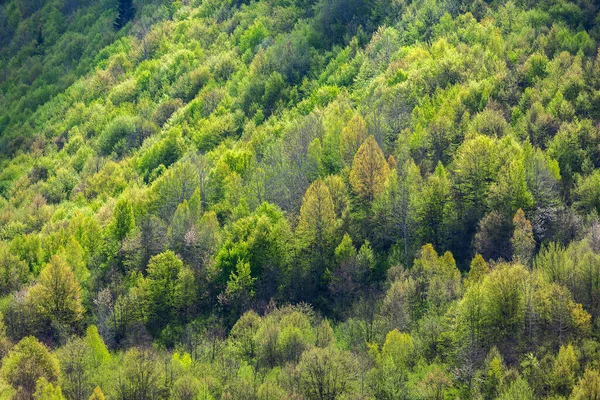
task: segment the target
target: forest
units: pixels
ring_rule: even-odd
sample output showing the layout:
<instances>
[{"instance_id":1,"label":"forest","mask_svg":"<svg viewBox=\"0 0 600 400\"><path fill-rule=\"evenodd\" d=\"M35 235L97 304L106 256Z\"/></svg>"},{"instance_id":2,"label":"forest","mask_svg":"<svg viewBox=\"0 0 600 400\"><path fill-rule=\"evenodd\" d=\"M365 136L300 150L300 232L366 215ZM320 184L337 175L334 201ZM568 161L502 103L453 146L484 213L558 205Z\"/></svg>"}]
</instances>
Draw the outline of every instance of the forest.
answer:
<instances>
[{"instance_id":1,"label":"forest","mask_svg":"<svg viewBox=\"0 0 600 400\"><path fill-rule=\"evenodd\" d=\"M600 4L589 0L0 0L0 399L75 400L309 400L600 399Z\"/></svg>"}]
</instances>

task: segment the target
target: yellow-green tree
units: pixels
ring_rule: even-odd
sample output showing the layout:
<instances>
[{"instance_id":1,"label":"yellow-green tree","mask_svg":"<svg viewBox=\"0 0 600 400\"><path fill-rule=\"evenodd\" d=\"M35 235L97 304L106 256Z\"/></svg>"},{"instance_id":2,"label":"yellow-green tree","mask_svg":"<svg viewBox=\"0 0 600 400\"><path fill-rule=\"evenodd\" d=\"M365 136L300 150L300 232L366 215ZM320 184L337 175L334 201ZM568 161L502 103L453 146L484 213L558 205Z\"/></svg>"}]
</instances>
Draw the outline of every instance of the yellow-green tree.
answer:
<instances>
[{"instance_id":1,"label":"yellow-green tree","mask_svg":"<svg viewBox=\"0 0 600 400\"><path fill-rule=\"evenodd\" d=\"M117 201L113 214L113 219L111 226L112 234L117 241L123 240L135 227L135 221L131 202L127 198L123 197Z\"/></svg>"},{"instance_id":2,"label":"yellow-green tree","mask_svg":"<svg viewBox=\"0 0 600 400\"><path fill-rule=\"evenodd\" d=\"M518 209L513 219L514 231L511 241L513 249L513 259L525 265L529 265L532 259L535 250L536 244L533 234L533 230L530 222L526 218L522 209Z\"/></svg>"},{"instance_id":3,"label":"yellow-green tree","mask_svg":"<svg viewBox=\"0 0 600 400\"><path fill-rule=\"evenodd\" d=\"M63 394L60 386L56 386L49 382L43 377L40 377L37 382L36 386L36 390L33 396L34 399L39 400L65 400L65 396Z\"/></svg>"},{"instance_id":4,"label":"yellow-green tree","mask_svg":"<svg viewBox=\"0 0 600 400\"><path fill-rule=\"evenodd\" d=\"M97 386L92 393L89 398L89 400L104 400L105 398L104 394L99 386Z\"/></svg>"},{"instance_id":5,"label":"yellow-green tree","mask_svg":"<svg viewBox=\"0 0 600 400\"><path fill-rule=\"evenodd\" d=\"M369 136L362 144L356 153L354 157L350 174L350 183L355 193L364 201L371 203L377 194L381 193L385 188L385 184L390 170L383 153L373 136Z\"/></svg>"},{"instance_id":6,"label":"yellow-green tree","mask_svg":"<svg viewBox=\"0 0 600 400\"><path fill-rule=\"evenodd\" d=\"M84 309L81 302L81 287L69 265L63 259L58 256L53 256L50 261L41 272L37 282L30 290L28 294L28 299L32 305L38 309L42 318L47 321L55 321L66 326L71 327L82 319Z\"/></svg>"},{"instance_id":7,"label":"yellow-green tree","mask_svg":"<svg viewBox=\"0 0 600 400\"><path fill-rule=\"evenodd\" d=\"M59 375L59 364L57 359L44 344L40 343L36 338L29 336L21 340L9 353L7 357L3 360L1 373L4 377L17 391L15 399L30 399L36 390L36 386L38 379L43 378L50 382L56 382Z\"/></svg>"},{"instance_id":8,"label":"yellow-green tree","mask_svg":"<svg viewBox=\"0 0 600 400\"><path fill-rule=\"evenodd\" d=\"M346 165L351 165L354 155L367 137L367 128L365 120L358 114L356 114L343 129L340 138L340 152Z\"/></svg>"},{"instance_id":9,"label":"yellow-green tree","mask_svg":"<svg viewBox=\"0 0 600 400\"><path fill-rule=\"evenodd\" d=\"M296 233L300 243L300 247L307 250L321 262L323 262L330 245L328 244L332 243L335 225L335 216L334 205L328 187L320 180L316 180L306 191L300 211L300 217Z\"/></svg>"},{"instance_id":10,"label":"yellow-green tree","mask_svg":"<svg viewBox=\"0 0 600 400\"><path fill-rule=\"evenodd\" d=\"M583 376L573 390L571 397L571 399L576 400L581 400L596 399L600 398L600 374L595 370L591 369L587 369Z\"/></svg>"}]
</instances>

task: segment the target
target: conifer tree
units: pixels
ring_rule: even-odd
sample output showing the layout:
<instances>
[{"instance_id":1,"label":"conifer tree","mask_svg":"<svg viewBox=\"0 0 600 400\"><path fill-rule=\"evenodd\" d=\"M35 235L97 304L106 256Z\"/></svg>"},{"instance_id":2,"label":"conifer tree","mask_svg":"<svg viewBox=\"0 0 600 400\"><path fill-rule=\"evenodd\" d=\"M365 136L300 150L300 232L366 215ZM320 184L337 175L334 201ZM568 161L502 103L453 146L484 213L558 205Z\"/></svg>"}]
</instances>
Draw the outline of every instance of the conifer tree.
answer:
<instances>
[{"instance_id":1,"label":"conifer tree","mask_svg":"<svg viewBox=\"0 0 600 400\"><path fill-rule=\"evenodd\" d=\"M119 30L125 26L128 22L134 18L135 14L135 9L133 6L132 0L118 0L118 15L113 24L115 29Z\"/></svg>"},{"instance_id":2,"label":"conifer tree","mask_svg":"<svg viewBox=\"0 0 600 400\"><path fill-rule=\"evenodd\" d=\"M377 194L381 193L385 188L385 183L389 173L389 167L382 151L373 136L369 136L362 144L354 157L350 174L350 183L356 194L364 201L370 204Z\"/></svg>"},{"instance_id":3,"label":"conifer tree","mask_svg":"<svg viewBox=\"0 0 600 400\"><path fill-rule=\"evenodd\" d=\"M536 245L531 224L526 218L522 209L519 208L513 219L514 231L511 241L513 249L513 259L520 262L524 265L529 265L532 259Z\"/></svg>"}]
</instances>

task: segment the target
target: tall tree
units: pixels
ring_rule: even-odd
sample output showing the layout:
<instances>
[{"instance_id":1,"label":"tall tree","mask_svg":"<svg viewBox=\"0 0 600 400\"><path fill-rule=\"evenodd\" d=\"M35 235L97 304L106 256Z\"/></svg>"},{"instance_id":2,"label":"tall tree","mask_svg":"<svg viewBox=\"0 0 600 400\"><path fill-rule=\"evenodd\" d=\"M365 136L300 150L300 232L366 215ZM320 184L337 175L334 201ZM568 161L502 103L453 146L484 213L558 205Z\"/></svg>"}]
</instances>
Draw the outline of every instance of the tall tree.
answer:
<instances>
[{"instance_id":1,"label":"tall tree","mask_svg":"<svg viewBox=\"0 0 600 400\"><path fill-rule=\"evenodd\" d=\"M300 217L296 232L299 242L301 248L306 250L320 266L322 268L330 250L334 239L335 221L335 214L333 202L328 187L324 184L322 180L316 180L306 191L300 211Z\"/></svg>"},{"instance_id":2,"label":"tall tree","mask_svg":"<svg viewBox=\"0 0 600 400\"><path fill-rule=\"evenodd\" d=\"M533 234L531 223L526 218L523 210L519 208L513 218L514 232L511 241L513 249L513 259L527 266L530 264L535 251L536 243Z\"/></svg>"},{"instance_id":3,"label":"tall tree","mask_svg":"<svg viewBox=\"0 0 600 400\"><path fill-rule=\"evenodd\" d=\"M346 165L351 165L355 154L367 137L367 128L366 123L360 114L356 114L343 129L340 138L340 152Z\"/></svg>"},{"instance_id":4,"label":"tall tree","mask_svg":"<svg viewBox=\"0 0 600 400\"><path fill-rule=\"evenodd\" d=\"M451 204L451 184L448 173L442 164L438 163L436 170L424 183L418 201L418 225L421 236L421 243L432 243L435 247L442 246L446 237L450 223L451 213L453 210Z\"/></svg>"},{"instance_id":5,"label":"tall tree","mask_svg":"<svg viewBox=\"0 0 600 400\"><path fill-rule=\"evenodd\" d=\"M368 204L372 202L377 194L381 193L385 188L385 183L388 177L390 170L383 153L373 136L369 136L362 144L359 148L354 157L350 174L350 184L357 195Z\"/></svg>"}]
</instances>

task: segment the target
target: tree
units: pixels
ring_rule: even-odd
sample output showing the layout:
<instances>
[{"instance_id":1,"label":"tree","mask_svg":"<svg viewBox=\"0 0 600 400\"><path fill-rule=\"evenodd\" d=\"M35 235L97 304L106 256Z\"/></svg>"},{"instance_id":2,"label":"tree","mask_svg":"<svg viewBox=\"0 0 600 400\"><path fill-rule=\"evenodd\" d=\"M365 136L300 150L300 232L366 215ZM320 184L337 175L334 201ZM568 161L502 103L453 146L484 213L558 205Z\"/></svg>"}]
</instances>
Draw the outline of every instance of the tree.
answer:
<instances>
[{"instance_id":1,"label":"tree","mask_svg":"<svg viewBox=\"0 0 600 400\"><path fill-rule=\"evenodd\" d=\"M333 302L338 304L339 310L343 310L354 297L358 290L358 285L360 282L360 278L358 275L358 267L357 252L349 235L346 232L341 242L335 250L335 266L332 270L329 282L329 290L333 298Z\"/></svg>"},{"instance_id":2,"label":"tree","mask_svg":"<svg viewBox=\"0 0 600 400\"><path fill-rule=\"evenodd\" d=\"M132 0L118 0L118 15L114 22L114 26L115 30L119 30L124 27L127 23L134 18L135 14L135 9L133 6Z\"/></svg>"},{"instance_id":3,"label":"tree","mask_svg":"<svg viewBox=\"0 0 600 400\"><path fill-rule=\"evenodd\" d=\"M436 247L440 246L445 242L450 224L452 210L451 199L451 183L447 171L440 162L436 168L434 173L428 177L424 184L418 199L417 208L417 218L421 239L421 243L431 243Z\"/></svg>"},{"instance_id":4,"label":"tree","mask_svg":"<svg viewBox=\"0 0 600 400\"><path fill-rule=\"evenodd\" d=\"M480 254L476 254L471 262L467 278L464 285L475 285L480 283L488 272L489 272L489 268L487 264L483 258Z\"/></svg>"},{"instance_id":5,"label":"tree","mask_svg":"<svg viewBox=\"0 0 600 400\"><path fill-rule=\"evenodd\" d=\"M385 188L385 184L389 174L389 168L382 151L373 136L369 136L361 145L355 155L350 173L350 183L354 191L361 199L369 204L373 201L376 195L382 192Z\"/></svg>"},{"instance_id":6,"label":"tree","mask_svg":"<svg viewBox=\"0 0 600 400\"><path fill-rule=\"evenodd\" d=\"M161 218L170 221L178 206L185 200L189 200L200 186L200 194L203 194L203 176L202 165L199 165L189 160L181 161L174 164L153 182L151 191L153 196L153 200L152 204Z\"/></svg>"},{"instance_id":7,"label":"tree","mask_svg":"<svg viewBox=\"0 0 600 400\"><path fill-rule=\"evenodd\" d=\"M492 259L496 260L500 259L509 260L512 253L510 234L512 226L511 220L500 213L496 211L492 211L479 221L478 228L474 238L474 250L488 260Z\"/></svg>"},{"instance_id":8,"label":"tree","mask_svg":"<svg viewBox=\"0 0 600 400\"><path fill-rule=\"evenodd\" d=\"M488 399L496 398L503 388L506 371L506 367L502 356L496 347L492 347L485 360L483 369L480 372L480 376L478 388L480 393L484 398Z\"/></svg>"},{"instance_id":9,"label":"tree","mask_svg":"<svg viewBox=\"0 0 600 400\"><path fill-rule=\"evenodd\" d=\"M595 212L600 212L600 170L594 170L591 175L577 179L576 186L574 192L576 201L575 202L575 206L580 210L586 213Z\"/></svg>"},{"instance_id":10,"label":"tree","mask_svg":"<svg viewBox=\"0 0 600 400\"><path fill-rule=\"evenodd\" d=\"M50 382L56 382L59 375L59 364L57 359L49 350L46 346L39 342L36 338L30 336L21 340L9 353L6 359L3 360L2 367L2 374L7 380L17 391L15 399L31 399L34 392L35 392L38 379L43 378Z\"/></svg>"},{"instance_id":11,"label":"tree","mask_svg":"<svg viewBox=\"0 0 600 400\"><path fill-rule=\"evenodd\" d=\"M158 397L161 390L161 380L160 367L157 361L156 356L152 350L133 348L124 353L123 368L118 378L116 398L120 400L139 399L152 399Z\"/></svg>"},{"instance_id":12,"label":"tree","mask_svg":"<svg viewBox=\"0 0 600 400\"><path fill-rule=\"evenodd\" d=\"M410 158L397 172L393 170L390 174L385 191L376 197L373 206L373 242L376 247L386 249L394 245L399 246L401 251L400 261L407 267L415 249L416 241L410 241L415 235L418 206L422 180L419 168Z\"/></svg>"},{"instance_id":13,"label":"tree","mask_svg":"<svg viewBox=\"0 0 600 400\"><path fill-rule=\"evenodd\" d=\"M413 307L416 302L416 294L417 287L416 283L412 277L394 280L385 294L381 308L381 312L387 322L388 329L397 329L401 331L408 331L412 325L415 311Z\"/></svg>"},{"instance_id":14,"label":"tree","mask_svg":"<svg viewBox=\"0 0 600 400\"><path fill-rule=\"evenodd\" d=\"M238 260L236 267L236 271L231 274L224 294L219 300L233 311L232 319L235 320L244 311L250 306L255 294L254 287L256 278L252 277L251 274L250 264L242 260Z\"/></svg>"},{"instance_id":15,"label":"tree","mask_svg":"<svg viewBox=\"0 0 600 400\"><path fill-rule=\"evenodd\" d=\"M525 167L526 171L527 185L533 197L536 208L544 208L556 205L559 201L559 187L560 173L558 163L547 155L539 148L534 149L525 147Z\"/></svg>"},{"instance_id":16,"label":"tree","mask_svg":"<svg viewBox=\"0 0 600 400\"><path fill-rule=\"evenodd\" d=\"M30 303L37 307L40 312L43 319L47 321L55 321L70 329L74 328L82 318L84 310L81 301L81 289L79 283L69 265L58 256L53 256L50 261L41 272L36 284L29 290L28 297Z\"/></svg>"},{"instance_id":17,"label":"tree","mask_svg":"<svg viewBox=\"0 0 600 400\"><path fill-rule=\"evenodd\" d=\"M250 310L243 314L234 325L230 333L230 341L241 358L251 362L257 355L257 341L256 334L262 321L260 316L254 311Z\"/></svg>"},{"instance_id":18,"label":"tree","mask_svg":"<svg viewBox=\"0 0 600 400\"><path fill-rule=\"evenodd\" d=\"M61 370L61 389L64 390L66 396L71 399L84 400L93 388L92 379L93 363L92 352L85 339L76 337L69 340L57 353L60 362Z\"/></svg>"},{"instance_id":19,"label":"tree","mask_svg":"<svg viewBox=\"0 0 600 400\"><path fill-rule=\"evenodd\" d=\"M573 390L571 397L571 399L576 400L581 400L596 399L600 398L600 374L596 370L590 369L586 369L585 373Z\"/></svg>"},{"instance_id":20,"label":"tree","mask_svg":"<svg viewBox=\"0 0 600 400\"><path fill-rule=\"evenodd\" d=\"M535 394L534 392L526 380L522 378L518 378L518 379L511 383L501 394L498 398L498 400L531 400L535 399Z\"/></svg>"},{"instance_id":21,"label":"tree","mask_svg":"<svg viewBox=\"0 0 600 400\"><path fill-rule=\"evenodd\" d=\"M296 232L299 242L300 248L306 250L312 259L311 261L317 263L317 273L322 275L325 261L329 256L330 246L332 240L334 240L335 214L333 202L328 188L320 179L312 183L304 196L302 205L300 211L300 216Z\"/></svg>"},{"instance_id":22,"label":"tree","mask_svg":"<svg viewBox=\"0 0 600 400\"><path fill-rule=\"evenodd\" d=\"M443 307L447 307L448 303L453 300L459 298L461 291L460 273L456 265L454 258L450 252L446 252L443 256L439 256L431 244L423 245L420 253L420 257L416 259L413 268L418 289L424 301L423 306L428 308L432 311L437 312L443 310Z\"/></svg>"},{"instance_id":23,"label":"tree","mask_svg":"<svg viewBox=\"0 0 600 400\"><path fill-rule=\"evenodd\" d=\"M487 200L490 185L495 181L499 168L500 161L498 157L497 143L493 139L485 136L479 135L471 139L465 140L456 151L453 166L454 187L457 198L457 216L462 231L466 237L461 236L457 239L464 243L470 243L477 223L484 215L487 209Z\"/></svg>"},{"instance_id":24,"label":"tree","mask_svg":"<svg viewBox=\"0 0 600 400\"><path fill-rule=\"evenodd\" d=\"M29 272L29 268L26 262L25 262L11 252L3 246L0 246L0 293L5 295L20 288L22 284L26 282Z\"/></svg>"},{"instance_id":25,"label":"tree","mask_svg":"<svg viewBox=\"0 0 600 400\"><path fill-rule=\"evenodd\" d=\"M523 210L519 208L513 219L514 231L511 241L513 249L513 259L527 266L530 265L535 250L536 244L533 234L532 227L529 221L525 217Z\"/></svg>"},{"instance_id":26,"label":"tree","mask_svg":"<svg viewBox=\"0 0 600 400\"><path fill-rule=\"evenodd\" d=\"M552 385L555 393L566 396L571 392L576 382L575 381L576 373L579 368L579 363L573 346L570 343L569 345L560 347L559 352L554 364L554 373L552 379Z\"/></svg>"},{"instance_id":27,"label":"tree","mask_svg":"<svg viewBox=\"0 0 600 400\"><path fill-rule=\"evenodd\" d=\"M307 399L312 400L333 400L346 393L351 393L351 387L356 375L357 367L353 358L348 354L332 347L322 348L315 347L303 353L298 368L301 387Z\"/></svg>"},{"instance_id":28,"label":"tree","mask_svg":"<svg viewBox=\"0 0 600 400\"><path fill-rule=\"evenodd\" d=\"M105 398L105 397L100 387L98 386L97 386L89 397L89 399L87 400L104 400Z\"/></svg>"},{"instance_id":29,"label":"tree","mask_svg":"<svg viewBox=\"0 0 600 400\"><path fill-rule=\"evenodd\" d=\"M340 138L340 152L346 165L351 165L356 152L367 137L367 128L366 123L360 114L356 114L343 129Z\"/></svg>"},{"instance_id":30,"label":"tree","mask_svg":"<svg viewBox=\"0 0 600 400\"><path fill-rule=\"evenodd\" d=\"M410 371L416 360L416 349L414 341L411 336L406 333L402 333L395 329L387 333L381 352L377 358L377 364L375 374L375 382L373 382L376 388L377 398L405 398L407 394L408 390L406 385Z\"/></svg>"},{"instance_id":31,"label":"tree","mask_svg":"<svg viewBox=\"0 0 600 400\"><path fill-rule=\"evenodd\" d=\"M506 167L501 169L498 179L489 189L489 197L490 209L499 211L505 215L510 215L518 209L529 209L533 206L534 200L527 186L526 170L522 160L519 158L514 158Z\"/></svg>"},{"instance_id":32,"label":"tree","mask_svg":"<svg viewBox=\"0 0 600 400\"><path fill-rule=\"evenodd\" d=\"M175 320L176 315L177 297L177 280L180 273L183 268L183 262L171 251L167 251L151 258L147 270L148 275L146 279L148 299L148 330L155 335L159 334L164 327Z\"/></svg>"},{"instance_id":33,"label":"tree","mask_svg":"<svg viewBox=\"0 0 600 400\"><path fill-rule=\"evenodd\" d=\"M91 325L86 329L85 341L87 345L91 351L92 365L96 368L110 360L110 354L107 347L99 333L98 329L95 325Z\"/></svg>"},{"instance_id":34,"label":"tree","mask_svg":"<svg viewBox=\"0 0 600 400\"><path fill-rule=\"evenodd\" d=\"M34 399L39 400L66 400L62 393L61 387L57 386L56 387L51 383L47 381L44 377L40 377L37 382L36 386L36 390L33 396Z\"/></svg>"},{"instance_id":35,"label":"tree","mask_svg":"<svg viewBox=\"0 0 600 400\"><path fill-rule=\"evenodd\" d=\"M122 241L128 234L134 230L135 226L135 222L132 205L126 197L121 197L116 203L112 218L111 229L113 237L118 241Z\"/></svg>"}]
</instances>

